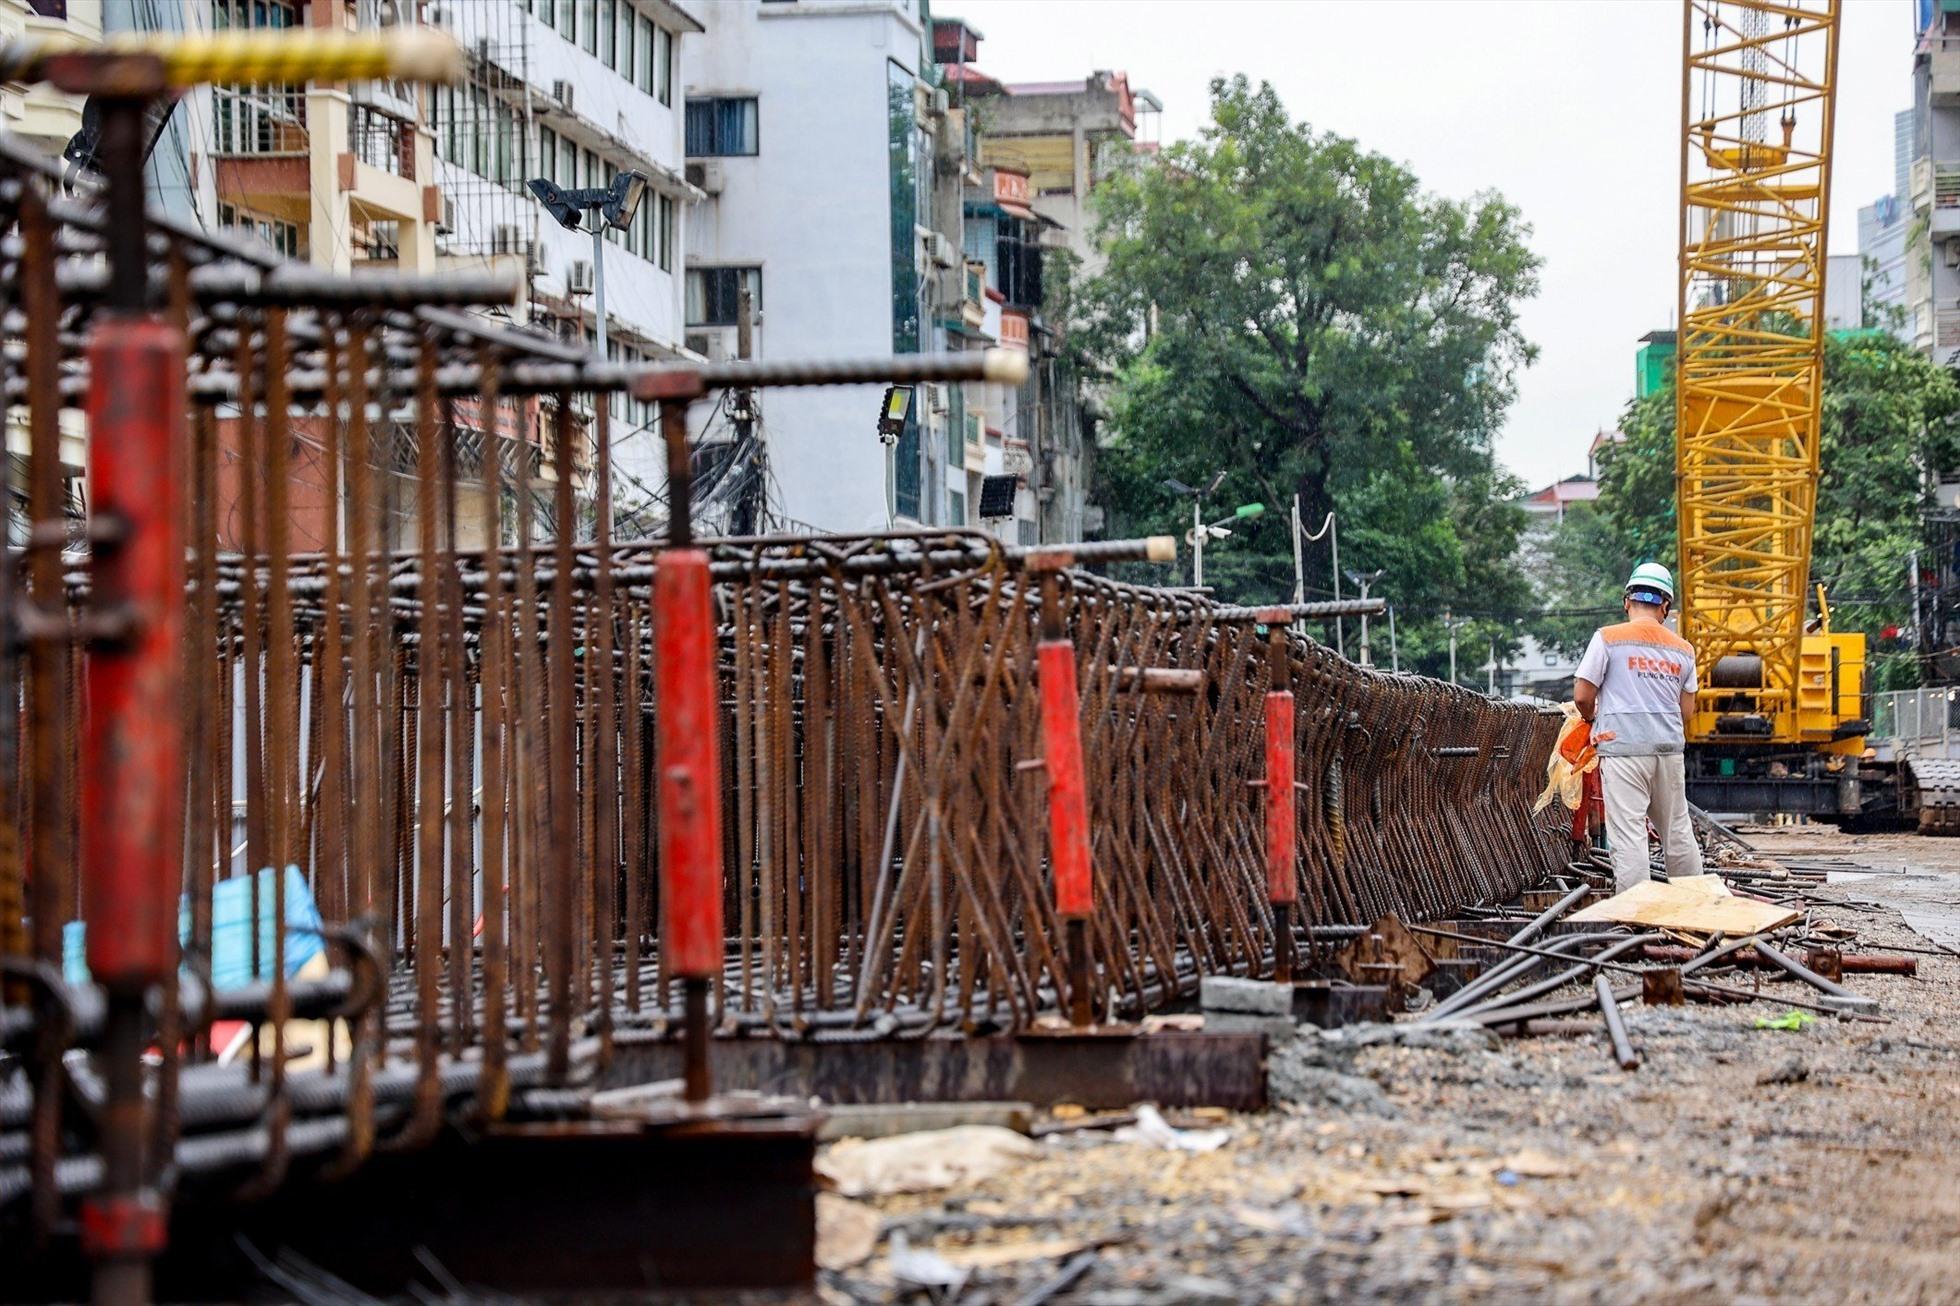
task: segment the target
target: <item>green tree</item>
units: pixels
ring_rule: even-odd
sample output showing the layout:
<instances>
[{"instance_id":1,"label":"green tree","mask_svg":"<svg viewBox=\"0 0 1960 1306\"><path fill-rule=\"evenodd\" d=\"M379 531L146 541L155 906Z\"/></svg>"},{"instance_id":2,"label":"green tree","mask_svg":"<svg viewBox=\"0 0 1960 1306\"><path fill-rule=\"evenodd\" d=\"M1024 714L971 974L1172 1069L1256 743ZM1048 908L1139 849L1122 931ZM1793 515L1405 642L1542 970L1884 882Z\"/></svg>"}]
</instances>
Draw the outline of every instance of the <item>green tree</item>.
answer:
<instances>
[{"instance_id":1,"label":"green tree","mask_svg":"<svg viewBox=\"0 0 1960 1306\"><path fill-rule=\"evenodd\" d=\"M1114 531L1187 530L1190 506L1161 487L1166 477L1203 485L1220 469L1228 476L1210 505L1220 517L1247 499L1267 503L1269 516L1206 554L1206 579L1227 597L1257 602L1290 592L1292 571L1285 515L1295 493L1310 527L1338 508L1344 565L1387 571L1380 588L1401 610L1403 645L1426 670L1441 664L1434 627L1444 608L1509 612L1529 606L1528 589L1513 559L1524 516L1507 502L1520 488L1495 467L1491 442L1534 350L1518 329L1517 304L1536 290L1538 265L1516 210L1489 193L1464 202L1427 195L1408 169L1345 138L1292 122L1272 87L1240 77L1212 82L1212 119L1196 141L1170 146L1156 166L1119 172L1097 190L1103 271L1076 290L1071 341L1115 383L1099 472ZM1308 549L1309 585L1324 593L1331 579L1324 551ZM1512 621L1481 635L1510 645Z\"/></svg>"},{"instance_id":2,"label":"green tree","mask_svg":"<svg viewBox=\"0 0 1960 1306\"><path fill-rule=\"evenodd\" d=\"M1549 613L1536 618L1532 631L1542 643L1576 659L1583 652L1594 631L1620 611L1623 586L1632 561L1626 539L1607 514L1590 502L1569 504L1561 521L1550 533L1542 553L1542 595Z\"/></svg>"},{"instance_id":3,"label":"green tree","mask_svg":"<svg viewBox=\"0 0 1960 1306\"><path fill-rule=\"evenodd\" d=\"M1827 337L1818 487L1811 564L1812 581L1825 585L1836 628L1861 630L1871 638L1879 688L1908 687L1918 683L1918 665L1909 648L1879 638L1886 627L1909 627L1911 606L1908 560L1925 539L1924 522L1937 472L1960 465L1954 420L1960 413L1960 389L1950 372L1887 334L1860 332ZM1628 439L1602 452L1600 508L1608 524L1625 566L1650 556L1673 565L1678 553L1674 485L1674 392L1671 380L1665 388L1629 406L1622 428Z\"/></svg>"}]
</instances>

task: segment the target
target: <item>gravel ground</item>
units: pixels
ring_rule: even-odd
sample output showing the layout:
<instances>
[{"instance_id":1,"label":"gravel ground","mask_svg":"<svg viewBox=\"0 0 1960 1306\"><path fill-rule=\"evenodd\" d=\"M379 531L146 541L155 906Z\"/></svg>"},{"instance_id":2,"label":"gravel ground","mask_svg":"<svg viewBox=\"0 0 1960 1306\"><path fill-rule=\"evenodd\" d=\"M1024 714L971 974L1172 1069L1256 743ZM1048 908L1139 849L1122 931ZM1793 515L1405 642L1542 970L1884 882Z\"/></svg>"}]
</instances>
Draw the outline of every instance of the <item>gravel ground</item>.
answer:
<instances>
[{"instance_id":1,"label":"gravel ground","mask_svg":"<svg viewBox=\"0 0 1960 1306\"><path fill-rule=\"evenodd\" d=\"M1308 1032L1273 1058L1275 1107L1264 1114L1174 1121L1230 1133L1220 1149L1194 1154L1089 1130L1055 1137L1001 1174L954 1190L847 1202L827 1196L831 1215L879 1222L876 1251L855 1265L823 1275L827 1301L894 1301L917 1295L893 1269L921 1247L963 1264L966 1282L938 1300L1017 1302L1068 1266L1079 1276L1049 1300L1119 1306L1225 1302L1960 1302L1960 1186L1954 1183L1960 1113L1960 958L1924 955L1917 978L1853 975L1849 986L1879 999L1886 1024L1824 1017L1797 1031L1758 1029L1756 1020L1788 1011L1773 999L1809 993L1763 974L1764 1001L1728 1007L1627 1008L1628 1025L1645 1064L1630 1074L1613 1065L1601 1031L1500 1042L1474 1034L1355 1047ZM1817 914L1859 931L1858 950L1930 946L1892 908L1843 904ZM1915 859L1913 842L1878 849L1875 862L1937 877L1938 892L1960 901L1960 840ZM1867 905L1884 899L1864 879L1819 890L1820 896ZM1779 851L1855 858L1861 849L1793 847L1778 839ZM1759 971L1727 981L1754 987Z\"/></svg>"}]
</instances>

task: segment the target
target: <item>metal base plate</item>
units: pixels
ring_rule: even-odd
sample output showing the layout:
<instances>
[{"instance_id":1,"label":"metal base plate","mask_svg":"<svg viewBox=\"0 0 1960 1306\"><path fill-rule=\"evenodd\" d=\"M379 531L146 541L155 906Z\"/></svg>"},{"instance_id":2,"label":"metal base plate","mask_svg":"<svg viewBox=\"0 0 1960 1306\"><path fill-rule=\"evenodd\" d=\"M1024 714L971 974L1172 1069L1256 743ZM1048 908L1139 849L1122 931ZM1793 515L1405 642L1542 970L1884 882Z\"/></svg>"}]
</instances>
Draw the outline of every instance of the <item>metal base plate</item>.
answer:
<instances>
[{"instance_id":1,"label":"metal base plate","mask_svg":"<svg viewBox=\"0 0 1960 1306\"><path fill-rule=\"evenodd\" d=\"M1126 1027L1092 1027L1088 1032L1044 1031L1037 1035L969 1037L954 1034L848 1043L819 1043L766 1039L717 1039L710 1057L716 1087L852 1104L916 1101L1023 1101L1042 1107L1065 1101L1092 1108L1124 1108L1141 1101L1179 1107L1210 1106L1252 1111L1265 1106L1264 1036L1256 1033L1216 1033L1168 1030L1141 1034ZM679 1044L621 1031L602 1083L609 1088L677 1077L680 1071Z\"/></svg>"}]
</instances>

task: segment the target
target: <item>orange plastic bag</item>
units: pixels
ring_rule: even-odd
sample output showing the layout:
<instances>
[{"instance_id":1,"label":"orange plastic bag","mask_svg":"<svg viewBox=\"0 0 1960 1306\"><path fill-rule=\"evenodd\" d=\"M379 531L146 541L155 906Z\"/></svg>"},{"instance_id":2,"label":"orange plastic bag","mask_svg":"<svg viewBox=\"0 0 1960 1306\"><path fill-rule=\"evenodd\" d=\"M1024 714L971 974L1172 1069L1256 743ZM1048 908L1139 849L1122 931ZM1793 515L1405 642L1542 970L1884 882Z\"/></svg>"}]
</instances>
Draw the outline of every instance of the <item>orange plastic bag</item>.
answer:
<instances>
[{"instance_id":1,"label":"orange plastic bag","mask_svg":"<svg viewBox=\"0 0 1960 1306\"><path fill-rule=\"evenodd\" d=\"M1547 778L1545 787L1534 804L1533 812L1542 811L1556 795L1568 810L1578 810L1584 798L1584 775L1597 767L1597 755L1590 724L1579 717L1575 704L1568 702L1559 706L1566 719L1547 761Z\"/></svg>"}]
</instances>

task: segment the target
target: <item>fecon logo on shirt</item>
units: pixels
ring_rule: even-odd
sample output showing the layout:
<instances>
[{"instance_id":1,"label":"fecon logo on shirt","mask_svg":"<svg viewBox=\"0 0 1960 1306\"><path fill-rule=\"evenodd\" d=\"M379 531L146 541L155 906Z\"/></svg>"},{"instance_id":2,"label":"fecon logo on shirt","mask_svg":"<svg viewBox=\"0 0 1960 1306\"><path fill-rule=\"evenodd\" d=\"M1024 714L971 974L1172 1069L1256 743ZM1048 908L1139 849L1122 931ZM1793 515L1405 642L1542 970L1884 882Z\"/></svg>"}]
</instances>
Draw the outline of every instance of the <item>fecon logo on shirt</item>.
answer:
<instances>
[{"instance_id":1,"label":"fecon logo on shirt","mask_svg":"<svg viewBox=\"0 0 1960 1306\"><path fill-rule=\"evenodd\" d=\"M1598 747L1602 756L1631 756L1681 752L1684 741L1680 709L1680 695L1698 688L1691 646L1678 633L1648 619L1607 626L1595 634L1575 674L1598 687L1594 736L1610 731L1614 737Z\"/></svg>"}]
</instances>

